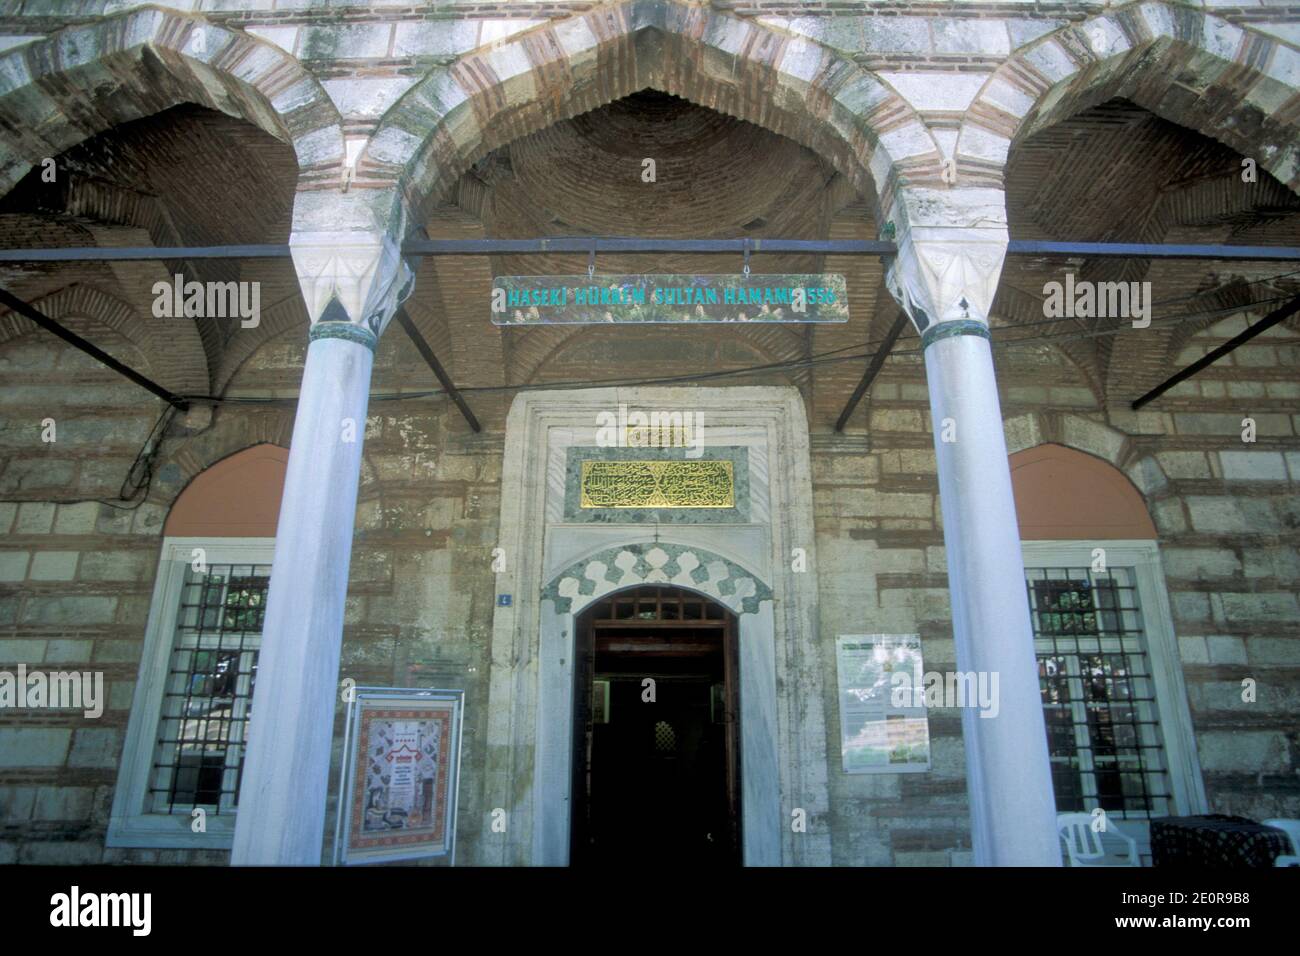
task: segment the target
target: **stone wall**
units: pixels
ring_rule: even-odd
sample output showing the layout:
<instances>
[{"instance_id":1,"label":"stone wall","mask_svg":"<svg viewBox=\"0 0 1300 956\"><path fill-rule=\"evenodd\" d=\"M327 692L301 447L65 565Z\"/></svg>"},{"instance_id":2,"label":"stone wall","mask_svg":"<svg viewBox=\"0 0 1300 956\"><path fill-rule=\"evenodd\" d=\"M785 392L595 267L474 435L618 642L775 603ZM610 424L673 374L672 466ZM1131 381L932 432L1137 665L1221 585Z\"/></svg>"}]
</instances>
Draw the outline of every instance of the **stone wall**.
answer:
<instances>
[{"instance_id":1,"label":"stone wall","mask_svg":"<svg viewBox=\"0 0 1300 956\"><path fill-rule=\"evenodd\" d=\"M40 332L0 344L0 665L103 671L109 703L98 721L52 711L0 715L0 863L225 862L224 851L105 850L104 840L168 508L201 469L259 441L288 445L306 335L296 313L283 335L261 342L227 382L225 364L210 377L226 398L274 395L287 403L203 406L169 425L146 501L131 509L109 505L164 405ZM1260 817L1300 815L1299 742L1293 717L1300 705L1300 504L1299 336L1280 326L1136 414L1112 379L1106 395L1055 348L995 348L1011 450L1053 441L1091 453L1121 469L1142 492L1156 525L1210 810ZM459 819L462 861L483 861L489 648L495 590L490 563L498 532L506 392L469 396L488 428L476 436L444 399L375 400L370 407L340 676L365 684L439 684L468 692ZM1087 78L1106 74L1134 37L1093 18L1115 8L1103 3L791 3L739 0L697 6L776 32L795 72L807 68L790 37L808 39L890 84L889 123L918 124L949 157L965 135L974 174L993 178L1035 95L1053 101L1049 118L1067 115L1098 94ZM955 668L928 396L919 356L903 342L842 436L829 428L861 366L850 363L745 380L799 386L809 410L827 750L839 752L833 640L841 633L920 632L930 670ZM169 7L196 12L240 35L232 50L252 58L253 86L287 105L277 119L244 102L248 116L296 135L309 186L335 188L328 133L335 107L349 148L357 151L404 93L441 69L515 70L522 52L507 40L596 10L595 2L350 4L248 0L178 0ZM884 335L889 309L871 310L879 293L877 265L848 260L825 265L849 274L856 315L878 314L872 329L751 332L739 337L693 329L677 351L651 351L658 333L585 331L562 349L560 333L542 329L511 340L487 333L466 289L487 284L484 260L426 259L410 309L459 383L478 386L644 376L647 360L680 372L783 360ZM830 758L828 831L836 864L960 863L969 846L961 731L955 710L931 714L934 769L926 775L849 776ZM1196 37L1179 54L1218 77L1206 49L1250 59L1252 96L1280 116L1295 116L1300 8L1261 0L1145 5L1152 26L1173 17ZM137 5L104 0L47 1L0 9L0 52ZM70 325L125 361L166 383L176 351L141 318L132 332L71 317ZM373 393L414 392L435 384L399 329L390 329L379 346ZM1153 364L1183 364L1236 333L1245 319L1231 318L1196 336L1178 356L1149 349ZM14 72L15 102L38 112L66 73L29 83ZM768 106L755 53L738 113L758 117ZM874 238L867 192L835 234ZM1168 119L1195 120L1196 104L1152 81ZM506 136L481 117L453 133L478 146ZM1088 21L1093 25L1045 46L1038 61L1012 55L1047 35ZM1084 78L1053 93L1019 84L1035 61L1046 79ZM535 35L520 77L555 68ZM57 276L82 287L111 279L89 267ZM507 88L495 72L475 90L480 105ZM441 223L439 235L483 235L479 223ZM703 63L734 38L730 35L688 52ZM179 28L154 41L167 52L187 41ZM331 105L294 94L318 81ZM57 441L40 441L43 419L54 418ZM1257 681L1257 701L1242 701L1242 680ZM1241 441L1244 417L1255 420L1256 442ZM270 302L295 295L288 273ZM200 81L166 88L187 101ZM1147 32L1148 50L1172 46ZM154 102L133 89L131 108Z\"/></svg>"},{"instance_id":2,"label":"stone wall","mask_svg":"<svg viewBox=\"0 0 1300 956\"><path fill-rule=\"evenodd\" d=\"M1293 719L1300 701L1300 496L1300 419L1295 415L1300 335L1278 327L1176 389L1150 409L1134 413L1124 405L1099 406L1091 391L1058 353L1041 349L997 349L1000 389L1011 452L1051 440L1092 454L1122 469L1142 492L1156 525L1209 810L1261 819L1300 813L1300 742ZM823 658L833 662L835 636L847 633L920 633L927 670L955 670L940 510L923 369L900 360L891 364L872 390L865 438L812 435ZM911 775L849 776L837 767L839 716L830 674L826 683L833 845L836 864L937 865L965 859L970 847L959 713L951 708L931 711L932 773ZM1180 367L1239 333L1246 320L1234 316L1195 336L1177 360ZM1242 442L1242 418L1256 421L1256 442ZM1245 678L1256 681L1256 701L1241 699Z\"/></svg>"},{"instance_id":3,"label":"stone wall","mask_svg":"<svg viewBox=\"0 0 1300 956\"><path fill-rule=\"evenodd\" d=\"M168 509L193 473L261 440L289 444L293 390L284 386L301 375L306 336L292 332L263 345L232 379L232 393L287 394L289 404L266 409L229 405L168 432L148 499L132 511L81 498L113 499L139 447L164 407L135 386L40 331L0 345L4 499L0 504L0 669L103 671L107 704L98 720L67 710L5 711L0 717L0 862L47 863L148 862L226 862L225 851L105 849L104 840L158 564L162 530ZM373 402L366 426L365 471L360 494L340 678L362 685L463 687L467 694L460 814L464 851L473 857L483 754L477 743L486 722L487 640L494 594L490 565L499 505L502 435L473 436L455 409L439 398ZM376 393L430 388L431 374L398 333L382 341L375 374ZM108 330L94 330L99 343L148 375L148 364ZM40 420L55 418L55 443L40 442ZM331 793L338 786L338 757L331 772ZM341 748L343 711L339 710L336 743Z\"/></svg>"},{"instance_id":4,"label":"stone wall","mask_svg":"<svg viewBox=\"0 0 1300 956\"><path fill-rule=\"evenodd\" d=\"M104 671L109 704L99 721L68 712L7 713L0 725L0 854L20 862L223 862L219 851L104 850L104 835L158 559L162 521L191 470L261 440L286 440L287 411L221 407L207 428L167 438L149 502L130 512L72 498L110 495L158 412L140 393L51 339L32 333L3 346L6 464L0 552L0 665ZM1210 810L1262 818L1300 813L1294 716L1300 693L1300 505L1296 407L1300 336L1280 328L1176 390L1152 412L1098 406L1058 354L1023 348L998 352L1010 448L1056 441L1104 458L1126 472L1142 491L1155 520ZM928 774L859 776L840 772L833 639L844 632L920 632L928 670L954 669L942 534L923 371L905 355L888 367L847 435L813 430L813 483L830 791L829 829L835 864L945 864L970 850L958 712L932 711L933 770ZM434 684L468 691L460 820L463 860L474 861L481 833L488 656L494 590L490 564L499 507L502 435L473 436L455 411L439 399L372 402L340 677L366 684ZM304 347L289 333L263 346L237 374L233 386L249 393L280 387L285 370L300 368ZM388 334L380 347L375 394L426 387L428 374L399 336ZM1179 361L1188 361L1240 330L1234 317L1194 337ZM58 422L58 442L40 449L27 432L46 415ZM1241 442L1241 418L1257 422L1257 441ZM1241 701L1242 678L1257 681L1257 702Z\"/></svg>"}]
</instances>

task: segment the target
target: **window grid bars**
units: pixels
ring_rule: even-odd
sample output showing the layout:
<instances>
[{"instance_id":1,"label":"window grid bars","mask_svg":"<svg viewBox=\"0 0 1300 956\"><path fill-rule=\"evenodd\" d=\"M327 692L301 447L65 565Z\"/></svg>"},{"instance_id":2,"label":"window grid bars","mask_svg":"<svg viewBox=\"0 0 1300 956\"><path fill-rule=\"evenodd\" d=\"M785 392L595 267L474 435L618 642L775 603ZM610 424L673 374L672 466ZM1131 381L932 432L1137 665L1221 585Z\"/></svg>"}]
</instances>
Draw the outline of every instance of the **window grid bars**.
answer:
<instances>
[{"instance_id":1,"label":"window grid bars","mask_svg":"<svg viewBox=\"0 0 1300 956\"><path fill-rule=\"evenodd\" d=\"M234 812L241 778L245 735L249 719L271 566L255 564L218 564L201 571L188 567L177 613L176 635L166 682L149 796L153 813L190 813L199 806L214 814Z\"/></svg>"},{"instance_id":2,"label":"window grid bars","mask_svg":"<svg viewBox=\"0 0 1300 956\"><path fill-rule=\"evenodd\" d=\"M1097 807L1146 820L1170 812L1171 797L1136 585L1130 568L1114 568L1101 573L1085 568L1026 568L1028 591L1058 811L1087 811Z\"/></svg>"}]
</instances>

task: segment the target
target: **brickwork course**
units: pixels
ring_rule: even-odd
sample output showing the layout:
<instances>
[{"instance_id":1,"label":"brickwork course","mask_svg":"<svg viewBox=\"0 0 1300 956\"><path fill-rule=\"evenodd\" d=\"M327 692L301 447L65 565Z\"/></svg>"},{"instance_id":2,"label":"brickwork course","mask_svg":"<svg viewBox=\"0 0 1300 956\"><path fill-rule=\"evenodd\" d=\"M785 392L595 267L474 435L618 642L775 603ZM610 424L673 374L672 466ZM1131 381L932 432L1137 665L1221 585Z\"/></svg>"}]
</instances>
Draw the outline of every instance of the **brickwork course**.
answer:
<instances>
[{"instance_id":1,"label":"brickwork course","mask_svg":"<svg viewBox=\"0 0 1300 956\"><path fill-rule=\"evenodd\" d=\"M697 238L877 239L986 203L1013 239L1300 246L1300 5L1261 2L541 2L335 3L277 0L192 0L163 5L88 0L0 3L0 247L285 244L293 233L329 230L341 190L382 228L451 239L597 235ZM932 423L919 337L909 328L842 433L833 424L898 312L876 257L756 255L754 272L846 274L851 321L844 325L495 328L486 308L493 275L583 274L586 255L425 257L405 308L484 426L473 433L398 327L379 338L366 436L339 678L399 686L419 667L467 691L458 859L492 862L488 765L489 681L507 413L515 393L533 387L747 370L730 384L793 386L807 408L818 598L813 643L823 663L828 792L822 830L835 865L954 865L971 850L960 718L955 708L931 711L932 772L865 776L840 773L835 635L919 632L929 671L956 668ZM167 405L12 312L0 318L0 667L103 671L108 704L97 721L62 710L0 711L0 863L227 863L228 850L107 847L106 839L169 511L196 475L259 443L289 447L311 318L290 259L183 261L0 264L0 285L171 391L207 399L166 420L145 493L128 503L117 498ZM1300 292L1296 270L1278 262L1015 257L1002 267L988 311L1009 451L1058 444L1101 460L1132 482L1153 521L1208 809L1258 818L1300 817L1300 320L1288 319L1137 412L1128 403ZM152 285L177 273L202 281L260 283L261 324L154 317ZM1066 275L1095 282L1150 282L1154 321L1048 317L1043 286ZM600 254L603 274L740 272L738 256ZM642 180L642 159L656 159L656 182ZM1242 702L1245 679L1257 682L1257 701Z\"/></svg>"}]
</instances>

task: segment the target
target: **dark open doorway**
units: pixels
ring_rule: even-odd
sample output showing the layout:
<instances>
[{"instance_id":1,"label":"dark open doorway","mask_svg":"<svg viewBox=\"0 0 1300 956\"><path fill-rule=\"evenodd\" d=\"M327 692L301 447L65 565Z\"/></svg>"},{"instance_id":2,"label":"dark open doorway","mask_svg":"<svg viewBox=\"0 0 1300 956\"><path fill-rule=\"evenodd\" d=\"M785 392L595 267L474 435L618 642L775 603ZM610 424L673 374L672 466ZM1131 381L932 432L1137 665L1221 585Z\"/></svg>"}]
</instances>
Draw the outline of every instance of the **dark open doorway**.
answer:
<instances>
[{"instance_id":1,"label":"dark open doorway","mask_svg":"<svg viewBox=\"0 0 1300 956\"><path fill-rule=\"evenodd\" d=\"M625 865L652 856L696 864L740 865L741 853L738 629L735 615L713 600L682 588L651 585L620 591L592 605L578 617L575 629L574 741L570 861L572 865Z\"/></svg>"}]
</instances>

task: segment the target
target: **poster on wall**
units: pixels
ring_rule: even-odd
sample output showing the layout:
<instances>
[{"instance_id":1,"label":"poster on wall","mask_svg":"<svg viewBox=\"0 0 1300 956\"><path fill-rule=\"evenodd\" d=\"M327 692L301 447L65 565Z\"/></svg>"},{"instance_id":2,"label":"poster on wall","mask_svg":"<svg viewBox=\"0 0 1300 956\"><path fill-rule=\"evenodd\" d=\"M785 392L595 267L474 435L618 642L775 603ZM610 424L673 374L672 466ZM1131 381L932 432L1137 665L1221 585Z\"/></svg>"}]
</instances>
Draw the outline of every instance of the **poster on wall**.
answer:
<instances>
[{"instance_id":1,"label":"poster on wall","mask_svg":"<svg viewBox=\"0 0 1300 956\"><path fill-rule=\"evenodd\" d=\"M841 635L837 640L837 667L842 739L842 766L845 773L891 773L928 771L931 767L927 712L920 693L923 677L922 655L919 634L895 635Z\"/></svg>"},{"instance_id":2,"label":"poster on wall","mask_svg":"<svg viewBox=\"0 0 1300 956\"><path fill-rule=\"evenodd\" d=\"M454 844L464 691L356 687L348 711L341 787L342 798L336 830L335 861L338 866L445 856L454 865Z\"/></svg>"}]
</instances>

